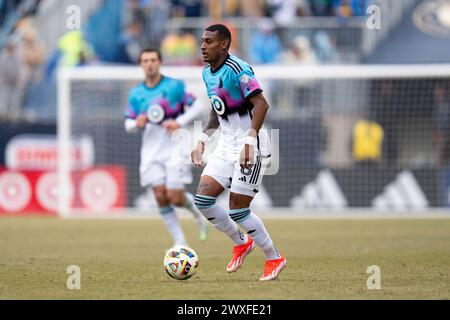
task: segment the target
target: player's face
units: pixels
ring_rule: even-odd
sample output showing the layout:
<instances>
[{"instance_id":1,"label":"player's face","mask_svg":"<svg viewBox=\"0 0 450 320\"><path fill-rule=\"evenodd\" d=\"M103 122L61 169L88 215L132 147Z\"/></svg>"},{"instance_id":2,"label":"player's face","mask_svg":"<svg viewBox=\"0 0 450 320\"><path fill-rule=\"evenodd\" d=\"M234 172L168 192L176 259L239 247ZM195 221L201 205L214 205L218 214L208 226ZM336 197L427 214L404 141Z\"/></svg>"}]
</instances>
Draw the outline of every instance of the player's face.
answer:
<instances>
[{"instance_id":1,"label":"player's face","mask_svg":"<svg viewBox=\"0 0 450 320\"><path fill-rule=\"evenodd\" d=\"M228 43L226 40L222 40L219 36L217 31L213 32L209 31L205 31L202 36L201 41L201 51L204 62L209 63L219 60L222 55L227 52L228 47Z\"/></svg>"},{"instance_id":2,"label":"player's face","mask_svg":"<svg viewBox=\"0 0 450 320\"><path fill-rule=\"evenodd\" d=\"M146 77L154 77L159 74L161 63L156 52L144 52L141 56L140 66L141 66L145 73Z\"/></svg>"}]
</instances>

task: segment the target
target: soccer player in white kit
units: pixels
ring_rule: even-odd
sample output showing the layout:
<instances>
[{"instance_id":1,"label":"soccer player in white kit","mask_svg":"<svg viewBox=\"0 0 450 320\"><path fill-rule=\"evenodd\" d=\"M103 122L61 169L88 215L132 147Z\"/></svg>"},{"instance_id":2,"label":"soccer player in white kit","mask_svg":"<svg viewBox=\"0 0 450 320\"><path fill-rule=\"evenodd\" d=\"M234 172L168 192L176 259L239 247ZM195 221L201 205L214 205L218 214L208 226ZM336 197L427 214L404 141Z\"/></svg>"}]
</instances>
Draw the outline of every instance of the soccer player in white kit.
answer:
<instances>
[{"instance_id":1,"label":"soccer player in white kit","mask_svg":"<svg viewBox=\"0 0 450 320\"><path fill-rule=\"evenodd\" d=\"M129 132L142 131L142 140L140 166L140 185L145 188L151 187L155 195L161 215L172 238L175 245L187 245L186 239L173 207L183 207L191 211L197 220L200 232L200 239L205 241L207 234L207 222L195 205L193 195L185 191L185 185L192 182L191 166L186 161L189 156L189 151L183 145L183 140L170 137L172 133L181 127L185 127L199 117L202 111L202 105L191 95L186 93L183 81L167 77L160 73L160 68L162 61L160 52L156 49L149 48L142 51L140 55L140 65L145 74L145 80L130 91L127 106L125 112L125 129Z\"/></svg>"},{"instance_id":2,"label":"soccer player in white kit","mask_svg":"<svg viewBox=\"0 0 450 320\"><path fill-rule=\"evenodd\" d=\"M265 166L270 156L270 143L267 133L262 126L269 107L252 69L247 63L228 52L231 44L231 34L227 27L217 23L205 29L201 41L201 49L204 61L210 64L203 69L203 77L212 108L208 122L196 147L191 154L193 163L201 168L204 164L202 157L205 147L215 129L221 128L221 137L202 174L195 199L196 205L207 219L219 230L228 235L235 244L231 260L226 268L227 272L235 272L242 264L245 258L257 245L262 248L266 256L264 270L259 280L264 281L275 279L286 265L286 260L276 249L261 219L251 211L250 205L260 186ZM216 199L226 188L230 188L229 213L216 203ZM240 232L237 223L245 230L246 234Z\"/></svg>"}]
</instances>

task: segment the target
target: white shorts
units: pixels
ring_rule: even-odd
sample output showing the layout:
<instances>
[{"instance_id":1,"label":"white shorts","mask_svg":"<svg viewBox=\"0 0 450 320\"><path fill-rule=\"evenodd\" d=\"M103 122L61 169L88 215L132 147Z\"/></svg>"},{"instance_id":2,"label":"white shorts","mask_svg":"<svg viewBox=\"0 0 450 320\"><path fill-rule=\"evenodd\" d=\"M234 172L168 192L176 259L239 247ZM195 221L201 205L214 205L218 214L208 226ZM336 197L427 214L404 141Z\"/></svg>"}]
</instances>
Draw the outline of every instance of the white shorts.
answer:
<instances>
[{"instance_id":1,"label":"white shorts","mask_svg":"<svg viewBox=\"0 0 450 320\"><path fill-rule=\"evenodd\" d=\"M239 161L232 161L226 160L215 155L211 154L208 159L207 164L203 171L202 176L209 176L213 178L225 188L223 189L230 188L230 192L246 195L254 197L259 190L265 170L271 159L257 156L257 160L254 166L250 170L240 168Z\"/></svg>"},{"instance_id":2,"label":"white shorts","mask_svg":"<svg viewBox=\"0 0 450 320\"><path fill-rule=\"evenodd\" d=\"M191 184L193 179L192 175L191 166L190 164L176 163L172 163L152 162L147 168L146 172L141 173L140 178L142 187L154 187L162 185L165 185L167 189L174 190L183 190L186 184Z\"/></svg>"}]
</instances>

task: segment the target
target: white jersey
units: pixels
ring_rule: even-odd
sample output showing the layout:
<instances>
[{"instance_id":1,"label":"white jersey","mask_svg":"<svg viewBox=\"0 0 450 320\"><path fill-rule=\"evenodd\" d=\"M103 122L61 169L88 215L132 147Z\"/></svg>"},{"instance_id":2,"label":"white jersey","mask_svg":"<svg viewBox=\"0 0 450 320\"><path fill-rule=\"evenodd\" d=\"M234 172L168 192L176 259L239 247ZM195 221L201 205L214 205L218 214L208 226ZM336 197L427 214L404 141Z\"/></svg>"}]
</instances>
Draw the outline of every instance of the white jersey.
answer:
<instances>
[{"instance_id":1,"label":"white jersey","mask_svg":"<svg viewBox=\"0 0 450 320\"><path fill-rule=\"evenodd\" d=\"M168 171L181 171L181 169L189 160L189 151L186 146L185 142L178 138L176 134L169 134L165 128L161 125L165 120L171 119L176 120L182 127L188 124L199 115L201 111L201 106L195 98L190 94L185 92L184 84L182 81L163 76L160 81L156 86L151 88L142 83L137 86L130 91L127 108L125 110L125 129L130 132L137 131L136 118L140 115L147 115L148 122L142 133L142 137L140 170L141 186L154 185L157 183L164 183L164 179L172 173ZM161 173L159 168L166 172ZM157 181L155 181L155 177L158 177ZM177 188L180 184L181 183L177 183ZM188 107L185 113L185 107Z\"/></svg>"}]
</instances>

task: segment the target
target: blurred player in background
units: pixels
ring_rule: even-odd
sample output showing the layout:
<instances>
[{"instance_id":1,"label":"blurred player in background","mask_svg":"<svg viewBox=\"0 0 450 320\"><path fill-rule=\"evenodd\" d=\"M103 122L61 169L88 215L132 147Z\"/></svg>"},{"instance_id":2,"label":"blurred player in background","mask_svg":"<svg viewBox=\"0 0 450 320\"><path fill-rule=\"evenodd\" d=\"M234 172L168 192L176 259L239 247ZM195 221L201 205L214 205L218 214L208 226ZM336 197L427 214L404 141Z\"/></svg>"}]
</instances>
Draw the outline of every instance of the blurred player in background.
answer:
<instances>
[{"instance_id":1,"label":"blurred player in background","mask_svg":"<svg viewBox=\"0 0 450 320\"><path fill-rule=\"evenodd\" d=\"M143 132L141 151L140 172L140 185L145 188L151 187L155 195L161 215L173 240L175 245L187 245L186 239L173 207L184 207L193 213L197 221L200 232L200 239L205 240L207 236L207 222L196 207L193 195L185 191L185 184L192 182L191 168L186 162L187 153L182 140L172 138L171 134L176 130L189 124L201 114L202 106L193 96L185 92L184 82L164 76L160 72L160 67L162 63L161 53L156 49L149 48L142 51L139 58L140 65L145 74L145 80L129 92L128 105L125 111L125 128L127 132L135 132L139 130Z\"/></svg>"},{"instance_id":2,"label":"blurred player in background","mask_svg":"<svg viewBox=\"0 0 450 320\"><path fill-rule=\"evenodd\" d=\"M221 137L202 174L195 199L196 204L203 214L215 227L229 236L235 244L232 258L227 267L227 272L235 272L242 264L245 258L254 248L255 244L261 247L267 257L263 273L259 280L264 281L275 279L286 264L286 260L276 249L261 219L251 211L250 205L260 186L264 170L270 156L270 142L266 131L261 129L269 107L252 69L247 63L228 53L231 43L231 33L225 25L217 24L209 27L203 32L201 49L204 61L210 64L203 69L203 78L212 107L209 119L201 138L191 155L193 163L197 166L204 166L202 156L207 143L216 128L221 128ZM216 199L226 188L230 188L229 213L216 203ZM239 229L237 223L245 229L247 234L242 233Z\"/></svg>"}]
</instances>

